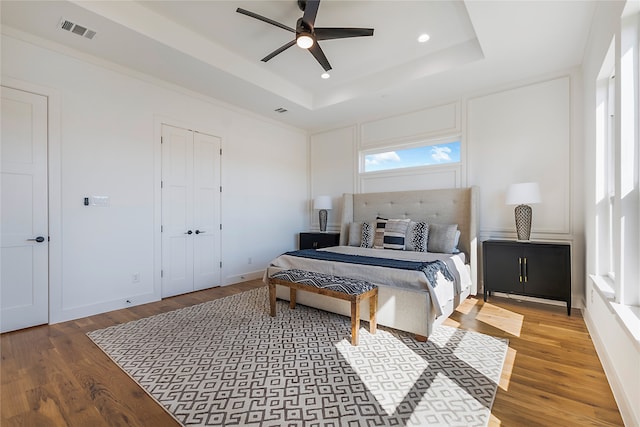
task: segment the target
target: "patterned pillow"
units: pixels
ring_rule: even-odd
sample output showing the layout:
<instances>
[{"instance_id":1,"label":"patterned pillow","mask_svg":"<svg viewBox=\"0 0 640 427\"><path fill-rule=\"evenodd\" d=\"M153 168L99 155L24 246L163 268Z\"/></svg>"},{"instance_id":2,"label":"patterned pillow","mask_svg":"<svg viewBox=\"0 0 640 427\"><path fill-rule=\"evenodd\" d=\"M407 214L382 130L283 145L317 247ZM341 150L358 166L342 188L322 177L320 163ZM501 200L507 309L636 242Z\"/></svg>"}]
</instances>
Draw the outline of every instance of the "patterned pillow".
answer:
<instances>
[{"instance_id":1,"label":"patterned pillow","mask_svg":"<svg viewBox=\"0 0 640 427\"><path fill-rule=\"evenodd\" d=\"M405 250L410 251L423 252L427 252L427 244L429 231L429 227L428 223L421 221L417 222L411 221L409 224L406 235L405 244Z\"/></svg>"},{"instance_id":2,"label":"patterned pillow","mask_svg":"<svg viewBox=\"0 0 640 427\"><path fill-rule=\"evenodd\" d=\"M374 223L375 225L375 232L373 242L373 248L382 249L384 248L384 234L388 219L378 217Z\"/></svg>"},{"instance_id":3,"label":"patterned pillow","mask_svg":"<svg viewBox=\"0 0 640 427\"><path fill-rule=\"evenodd\" d=\"M386 221L386 225L384 230L383 245L383 249L404 250L405 248L405 236L411 219L391 219Z\"/></svg>"},{"instance_id":4,"label":"patterned pillow","mask_svg":"<svg viewBox=\"0 0 640 427\"><path fill-rule=\"evenodd\" d=\"M372 248L373 244L375 229L375 222L363 222L362 225L362 229L361 242L360 247L368 248Z\"/></svg>"},{"instance_id":5,"label":"patterned pillow","mask_svg":"<svg viewBox=\"0 0 640 427\"><path fill-rule=\"evenodd\" d=\"M453 253L455 246L455 241L457 228L457 224L429 224L429 236L427 244L428 252L447 253Z\"/></svg>"}]
</instances>

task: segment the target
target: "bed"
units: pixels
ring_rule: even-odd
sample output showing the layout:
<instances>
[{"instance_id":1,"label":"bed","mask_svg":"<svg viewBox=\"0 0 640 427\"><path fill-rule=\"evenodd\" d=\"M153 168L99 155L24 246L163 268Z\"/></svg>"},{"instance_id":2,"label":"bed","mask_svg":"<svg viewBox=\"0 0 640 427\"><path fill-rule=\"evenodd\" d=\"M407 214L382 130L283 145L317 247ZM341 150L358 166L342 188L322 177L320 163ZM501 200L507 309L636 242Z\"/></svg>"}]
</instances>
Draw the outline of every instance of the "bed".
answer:
<instances>
[{"instance_id":1,"label":"bed","mask_svg":"<svg viewBox=\"0 0 640 427\"><path fill-rule=\"evenodd\" d=\"M283 254L273 260L265 271L265 281L276 271L294 268L367 280L378 285L378 324L413 333L419 338L427 338L434 328L445 320L464 299L478 292L478 187L467 188L352 194L343 194L340 246L310 251L294 251ZM447 246L446 253L419 252L414 246L418 243L406 241L406 245L410 250L390 250L397 241L389 237L389 246L382 247L378 240L376 247L360 247L362 238L374 239L366 233L376 233L370 228L387 219L387 234L393 235L390 224L411 224L410 228L425 222L434 230L451 232L451 225L457 225L457 242L454 250ZM351 308L347 302L303 292L298 295L298 303L348 316ZM288 289L279 287L277 291L278 298L288 299ZM384 260L392 267L378 265L376 259ZM364 301L360 313L368 314L368 307ZM363 235L362 227L368 230Z\"/></svg>"}]
</instances>

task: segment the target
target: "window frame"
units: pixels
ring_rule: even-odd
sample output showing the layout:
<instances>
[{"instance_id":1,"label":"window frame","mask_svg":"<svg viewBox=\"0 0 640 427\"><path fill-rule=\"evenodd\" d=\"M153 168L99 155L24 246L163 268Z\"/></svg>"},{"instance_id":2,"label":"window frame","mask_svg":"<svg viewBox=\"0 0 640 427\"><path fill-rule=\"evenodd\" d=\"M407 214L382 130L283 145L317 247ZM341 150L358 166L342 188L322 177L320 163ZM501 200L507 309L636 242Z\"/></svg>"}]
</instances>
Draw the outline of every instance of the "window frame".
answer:
<instances>
[{"instance_id":1,"label":"window frame","mask_svg":"<svg viewBox=\"0 0 640 427\"><path fill-rule=\"evenodd\" d=\"M375 174L396 174L400 172L409 171L432 170L445 167L460 167L463 162L463 139L461 135L452 135L452 136L433 138L423 138L409 142L381 145L371 148L363 149L359 150L359 166L358 173L362 176L369 176ZM460 157L458 161L414 166L400 167L371 171L366 171L366 157L372 155L417 148L437 146L452 143L458 143L459 147Z\"/></svg>"}]
</instances>

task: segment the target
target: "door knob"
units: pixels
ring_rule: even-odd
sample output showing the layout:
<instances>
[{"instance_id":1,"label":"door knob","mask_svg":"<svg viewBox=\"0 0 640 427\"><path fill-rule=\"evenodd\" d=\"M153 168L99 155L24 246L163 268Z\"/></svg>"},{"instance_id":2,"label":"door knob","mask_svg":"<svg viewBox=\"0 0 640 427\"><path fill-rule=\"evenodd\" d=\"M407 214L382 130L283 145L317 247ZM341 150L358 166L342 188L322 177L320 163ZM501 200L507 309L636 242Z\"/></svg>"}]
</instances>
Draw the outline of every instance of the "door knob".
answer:
<instances>
[{"instance_id":1,"label":"door knob","mask_svg":"<svg viewBox=\"0 0 640 427\"><path fill-rule=\"evenodd\" d=\"M197 230L196 229L195 234L200 234L205 233L205 230Z\"/></svg>"},{"instance_id":2,"label":"door knob","mask_svg":"<svg viewBox=\"0 0 640 427\"><path fill-rule=\"evenodd\" d=\"M186 234L191 235L193 233L192 230L188 230L188 231L183 234Z\"/></svg>"},{"instance_id":3,"label":"door knob","mask_svg":"<svg viewBox=\"0 0 640 427\"><path fill-rule=\"evenodd\" d=\"M42 236L37 236L39 237L28 239L26 240L29 241L34 241L40 243L44 242L45 240L46 239Z\"/></svg>"}]
</instances>

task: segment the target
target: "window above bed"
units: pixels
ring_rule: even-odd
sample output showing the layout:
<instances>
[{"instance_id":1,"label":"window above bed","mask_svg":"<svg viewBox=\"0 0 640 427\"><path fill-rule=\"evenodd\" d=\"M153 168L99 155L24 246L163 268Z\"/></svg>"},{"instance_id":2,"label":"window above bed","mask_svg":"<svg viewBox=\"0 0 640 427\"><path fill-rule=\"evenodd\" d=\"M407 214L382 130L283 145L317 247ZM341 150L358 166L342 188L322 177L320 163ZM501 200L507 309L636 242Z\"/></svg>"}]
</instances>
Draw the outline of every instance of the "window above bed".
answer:
<instances>
[{"instance_id":1,"label":"window above bed","mask_svg":"<svg viewBox=\"0 0 640 427\"><path fill-rule=\"evenodd\" d=\"M456 163L460 163L461 159L461 142L458 140L447 140L438 142L431 141L422 143L417 145L405 146L391 150L388 148L380 149L373 151L362 152L362 172L366 173L416 167L424 167Z\"/></svg>"}]
</instances>

